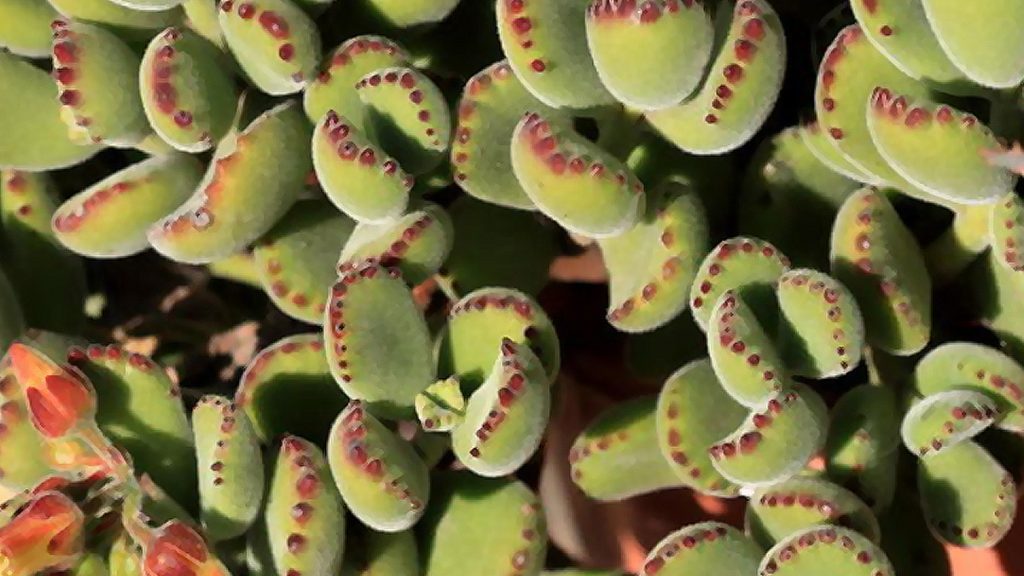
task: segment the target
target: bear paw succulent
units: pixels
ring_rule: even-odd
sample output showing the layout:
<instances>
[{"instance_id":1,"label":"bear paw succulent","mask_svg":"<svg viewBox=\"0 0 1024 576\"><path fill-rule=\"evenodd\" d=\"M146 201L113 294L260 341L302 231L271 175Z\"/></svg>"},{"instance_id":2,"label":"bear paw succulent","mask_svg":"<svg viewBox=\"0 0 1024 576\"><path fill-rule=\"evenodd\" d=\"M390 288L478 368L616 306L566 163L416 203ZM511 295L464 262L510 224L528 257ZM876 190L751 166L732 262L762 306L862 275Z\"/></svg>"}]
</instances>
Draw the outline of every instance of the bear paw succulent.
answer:
<instances>
[{"instance_id":1,"label":"bear paw succulent","mask_svg":"<svg viewBox=\"0 0 1024 576\"><path fill-rule=\"evenodd\" d=\"M1016 0L838 0L826 6L807 0L4 0L0 6L0 576L370 576L795 576L834 573L844 576L961 576L937 559L934 548L994 549L1014 528L1024 453L1024 202L1018 190L1024 169L1024 4ZM600 522L576 527L572 507L667 490L692 492L743 513L682 525L678 518L658 518L666 533L616 566L594 562L576 529L614 532ZM578 409L564 382L589 398L614 387L617 400L565 444L565 414Z\"/></svg>"}]
</instances>

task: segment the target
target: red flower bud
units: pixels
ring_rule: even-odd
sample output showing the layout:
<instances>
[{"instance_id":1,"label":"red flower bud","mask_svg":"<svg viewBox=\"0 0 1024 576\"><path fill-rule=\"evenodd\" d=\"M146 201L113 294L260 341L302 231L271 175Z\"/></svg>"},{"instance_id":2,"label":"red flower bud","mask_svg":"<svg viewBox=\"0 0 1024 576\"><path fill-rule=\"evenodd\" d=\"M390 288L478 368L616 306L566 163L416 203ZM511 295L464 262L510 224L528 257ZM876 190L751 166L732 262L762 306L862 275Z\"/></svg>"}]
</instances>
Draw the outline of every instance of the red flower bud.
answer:
<instances>
[{"instance_id":1,"label":"red flower bud","mask_svg":"<svg viewBox=\"0 0 1024 576\"><path fill-rule=\"evenodd\" d=\"M9 355L14 374L24 393L30 417L35 428L47 438L59 438L66 435L82 423L93 421L96 411L95 393L85 378L60 366L35 349L25 345L16 343L9 348Z\"/></svg>"},{"instance_id":2,"label":"red flower bud","mask_svg":"<svg viewBox=\"0 0 1024 576\"><path fill-rule=\"evenodd\" d=\"M8 576L27 576L49 570L58 570L70 568L82 550L83 544L84 516L74 502L60 492L44 492L34 496L26 506L6 525L0 528L0 566L6 564Z\"/></svg>"},{"instance_id":3,"label":"red flower bud","mask_svg":"<svg viewBox=\"0 0 1024 576\"><path fill-rule=\"evenodd\" d=\"M207 545L200 535L187 525L177 520L173 520L163 525L159 530L154 540L147 545L142 562L145 576L231 576L217 559L209 554Z\"/></svg>"}]
</instances>

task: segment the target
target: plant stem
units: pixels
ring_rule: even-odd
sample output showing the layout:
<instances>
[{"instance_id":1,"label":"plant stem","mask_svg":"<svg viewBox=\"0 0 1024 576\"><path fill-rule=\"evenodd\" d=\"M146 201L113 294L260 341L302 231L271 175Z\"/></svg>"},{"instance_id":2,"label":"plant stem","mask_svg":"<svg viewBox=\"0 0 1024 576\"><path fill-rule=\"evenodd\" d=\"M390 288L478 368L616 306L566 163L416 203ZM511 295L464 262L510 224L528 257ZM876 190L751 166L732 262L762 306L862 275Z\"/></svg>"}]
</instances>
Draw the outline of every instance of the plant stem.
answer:
<instances>
[{"instance_id":1,"label":"plant stem","mask_svg":"<svg viewBox=\"0 0 1024 576\"><path fill-rule=\"evenodd\" d=\"M643 121L642 112L626 107L617 107L597 110L593 115L599 126L599 135L596 144L620 159L625 159L636 144L640 132L639 128Z\"/></svg>"},{"instance_id":2,"label":"plant stem","mask_svg":"<svg viewBox=\"0 0 1024 576\"><path fill-rule=\"evenodd\" d=\"M967 268L988 246L988 222L991 209L990 205L968 205L959 208L951 226L925 250L925 261L933 282L937 286L945 285Z\"/></svg>"}]
</instances>

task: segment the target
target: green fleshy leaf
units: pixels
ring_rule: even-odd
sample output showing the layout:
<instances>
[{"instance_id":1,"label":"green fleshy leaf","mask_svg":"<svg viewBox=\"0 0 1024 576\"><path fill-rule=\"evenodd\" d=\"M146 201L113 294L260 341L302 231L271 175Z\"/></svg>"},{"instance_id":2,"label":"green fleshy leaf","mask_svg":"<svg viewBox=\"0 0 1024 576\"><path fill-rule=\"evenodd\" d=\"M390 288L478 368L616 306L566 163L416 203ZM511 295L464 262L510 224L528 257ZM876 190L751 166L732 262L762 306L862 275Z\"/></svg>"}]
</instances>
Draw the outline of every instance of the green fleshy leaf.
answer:
<instances>
[{"instance_id":1,"label":"green fleshy leaf","mask_svg":"<svg viewBox=\"0 0 1024 576\"><path fill-rule=\"evenodd\" d=\"M363 0L366 6L391 26L402 28L408 28L438 22L447 17L458 4L460 0L422 0L411 2L404 0Z\"/></svg>"},{"instance_id":2,"label":"green fleshy leaf","mask_svg":"<svg viewBox=\"0 0 1024 576\"><path fill-rule=\"evenodd\" d=\"M143 107L150 125L160 138L178 150L195 153L209 149L230 130L236 107L237 95L231 77L219 64L221 54L218 48L202 37L186 29L169 28L150 41L143 58L139 73Z\"/></svg>"},{"instance_id":3,"label":"green fleshy leaf","mask_svg":"<svg viewBox=\"0 0 1024 576\"><path fill-rule=\"evenodd\" d=\"M830 476L842 477L844 473L853 471L897 449L900 441L899 431L901 415L897 407L894 392L887 388L865 384L855 387L841 397L832 410L829 438L827 449Z\"/></svg>"},{"instance_id":4,"label":"green fleshy leaf","mask_svg":"<svg viewBox=\"0 0 1024 576\"><path fill-rule=\"evenodd\" d=\"M898 173L919 188L937 197L960 204L986 204L995 201L1013 188L1017 178L1012 172L987 162L982 152L1001 148L996 136L975 117L942 105L937 106L900 95L885 88L877 88L873 94L867 116L869 130L873 141L883 156Z\"/></svg>"},{"instance_id":5,"label":"green fleshy leaf","mask_svg":"<svg viewBox=\"0 0 1024 576\"><path fill-rule=\"evenodd\" d=\"M186 21L190 28L222 50L226 48L225 43L218 19L218 0L184 0L181 5Z\"/></svg>"},{"instance_id":6,"label":"green fleshy leaf","mask_svg":"<svg viewBox=\"0 0 1024 576\"><path fill-rule=\"evenodd\" d=\"M294 436L286 436L282 441L271 481L263 519L250 535L259 538L261 529L269 552L269 564L266 568L269 574L287 574L290 569L303 574L339 574L345 550L344 536L346 523L345 508L333 481L326 459L320 449L307 441Z\"/></svg>"},{"instance_id":7,"label":"green fleshy leaf","mask_svg":"<svg viewBox=\"0 0 1024 576\"><path fill-rule=\"evenodd\" d=\"M660 0L639 5L634 2L593 2L586 12L586 29L589 49L601 81L617 99L628 105L646 109L657 109L677 104L696 90L703 76L706 64L710 60L714 37L711 19L702 3Z\"/></svg>"},{"instance_id":8,"label":"green fleshy leaf","mask_svg":"<svg viewBox=\"0 0 1024 576\"><path fill-rule=\"evenodd\" d=\"M447 152L451 137L451 120L447 102L440 90L426 75L412 68L394 67L377 70L366 75L356 83L357 94L364 105L364 118L367 134L385 150L394 156L404 168L414 174L424 174L437 166Z\"/></svg>"},{"instance_id":9,"label":"green fleshy leaf","mask_svg":"<svg viewBox=\"0 0 1024 576\"><path fill-rule=\"evenodd\" d=\"M819 525L790 534L766 553L757 572L757 576L793 576L821 571L823 567L836 576L896 576L892 566L882 549L863 535L848 528L835 526Z\"/></svg>"},{"instance_id":10,"label":"green fleshy leaf","mask_svg":"<svg viewBox=\"0 0 1024 576\"><path fill-rule=\"evenodd\" d=\"M217 396L205 396L199 401L192 414L199 478L199 488L205 533L212 539L218 541L228 540L244 534L255 521L259 512L264 489L264 471L258 439L246 415L227 399Z\"/></svg>"},{"instance_id":11,"label":"green fleshy leaf","mask_svg":"<svg viewBox=\"0 0 1024 576\"><path fill-rule=\"evenodd\" d=\"M501 286L515 289L530 295L536 295L548 282L550 265L559 252L555 228L547 225L534 213L512 210L465 196L459 198L448 208L456 240L441 271L442 286L454 300L470 292L489 286Z\"/></svg>"},{"instance_id":12,"label":"green fleshy leaf","mask_svg":"<svg viewBox=\"0 0 1024 576\"><path fill-rule=\"evenodd\" d=\"M918 462L918 487L925 516L933 533L942 540L956 546L971 548L989 548L994 546L1006 535L1013 523L1017 506L1017 491L1013 478L988 452L972 441L966 441Z\"/></svg>"},{"instance_id":13,"label":"green fleshy leaf","mask_svg":"<svg viewBox=\"0 0 1024 576\"><path fill-rule=\"evenodd\" d=\"M177 9L162 11L144 11L134 10L117 4L109 0L46 0L61 14L75 20L100 24L115 31L122 37L135 41L148 41L156 31L180 24L182 19L182 12Z\"/></svg>"},{"instance_id":14,"label":"green fleshy leaf","mask_svg":"<svg viewBox=\"0 0 1024 576\"><path fill-rule=\"evenodd\" d=\"M720 522L705 522L687 526L670 534L656 544L645 560L638 576L686 576L692 574L706 574L710 576L753 574L761 557L761 550L739 530Z\"/></svg>"},{"instance_id":15,"label":"green fleshy leaf","mask_svg":"<svg viewBox=\"0 0 1024 576\"><path fill-rule=\"evenodd\" d=\"M963 74L946 55L926 17L923 0L854 0L850 4L860 26L874 46L905 74L914 78L930 80L939 83L945 83L962 80Z\"/></svg>"},{"instance_id":16,"label":"green fleshy leaf","mask_svg":"<svg viewBox=\"0 0 1024 576\"><path fill-rule=\"evenodd\" d=\"M259 0L259 2L220 2L218 16L225 41L241 67L255 85L265 93L278 96L299 92L316 77L321 55L321 39L315 23L304 11L290 0Z\"/></svg>"},{"instance_id":17,"label":"green fleshy leaf","mask_svg":"<svg viewBox=\"0 0 1024 576\"><path fill-rule=\"evenodd\" d=\"M657 397L647 396L619 403L600 414L575 440L569 453L571 481L588 496L601 501L619 501L638 495L689 484L689 480L681 480L676 470L662 454L658 426ZM623 474L622 470L634 470L635 474Z\"/></svg>"},{"instance_id":18,"label":"green fleshy leaf","mask_svg":"<svg viewBox=\"0 0 1024 576\"><path fill-rule=\"evenodd\" d=\"M851 528L875 543L879 542L881 536L878 521L868 506L853 493L829 481L815 478L795 478L788 481L762 489L754 493L745 514L746 531L764 548L769 548L793 533L805 528L826 524Z\"/></svg>"},{"instance_id":19,"label":"green fleshy leaf","mask_svg":"<svg viewBox=\"0 0 1024 576\"><path fill-rule=\"evenodd\" d=\"M579 568L567 568L563 570L547 570L541 573L541 576L623 576L623 572L617 572L613 570L586 570Z\"/></svg>"},{"instance_id":20,"label":"green fleshy leaf","mask_svg":"<svg viewBox=\"0 0 1024 576\"><path fill-rule=\"evenodd\" d=\"M422 312L418 309L410 291L397 269L387 269L373 261L366 261L342 273L332 288L325 316L324 333L329 367L337 382L350 398L368 401L370 410L387 417L411 414L416 396L435 381L430 337Z\"/></svg>"},{"instance_id":21,"label":"green fleshy leaf","mask_svg":"<svg viewBox=\"0 0 1024 576\"><path fill-rule=\"evenodd\" d=\"M797 269L786 272L780 277L777 291L781 315L781 331L780 346L787 365L793 374L819 379L837 376L850 372L860 363L865 329L859 306L850 291L841 283L824 273L806 269Z\"/></svg>"},{"instance_id":22,"label":"green fleshy leaf","mask_svg":"<svg viewBox=\"0 0 1024 576\"><path fill-rule=\"evenodd\" d=\"M51 228L51 219L57 207L57 198L51 177L44 173L28 173L13 171L0 171L0 249L3 253L3 265L12 283L28 325L38 329L58 331L65 333L80 333L85 323L83 308L86 289L83 263L60 244Z\"/></svg>"},{"instance_id":23,"label":"green fleshy leaf","mask_svg":"<svg viewBox=\"0 0 1024 576\"><path fill-rule=\"evenodd\" d=\"M715 304L726 291L733 290L746 299L761 312L767 300L774 300L773 290L778 279L790 266L789 259L770 243L754 238L738 237L721 242L707 254L698 271L691 288L690 310L701 328L707 330ZM765 328L774 329L773 325Z\"/></svg>"},{"instance_id":24,"label":"green fleshy leaf","mask_svg":"<svg viewBox=\"0 0 1024 576\"><path fill-rule=\"evenodd\" d=\"M368 529L354 530L350 528L346 533L347 542L343 568L340 576L413 576L419 573L419 556L416 539L412 531L405 531L394 533L383 533Z\"/></svg>"},{"instance_id":25,"label":"green fleshy leaf","mask_svg":"<svg viewBox=\"0 0 1024 576\"><path fill-rule=\"evenodd\" d=\"M109 0L116 4L124 6L133 10L149 12L168 10L182 4L184 0Z\"/></svg>"},{"instance_id":26,"label":"green fleshy leaf","mask_svg":"<svg viewBox=\"0 0 1024 576\"><path fill-rule=\"evenodd\" d=\"M304 109L311 122L318 123L329 110L333 110L340 116L348 118L358 130L364 130L363 105L355 86L364 75L380 69L402 65L409 61L409 55L403 47L388 38L372 35L363 35L348 39L330 53L325 59L320 75L306 87L303 97Z\"/></svg>"},{"instance_id":27,"label":"green fleshy leaf","mask_svg":"<svg viewBox=\"0 0 1024 576\"><path fill-rule=\"evenodd\" d=\"M107 143L119 146L130 146L141 140L150 132L140 96L139 79L140 58L122 39L102 26L58 20L55 26L52 60L61 108L60 114L70 133L80 143Z\"/></svg>"},{"instance_id":28,"label":"green fleshy leaf","mask_svg":"<svg viewBox=\"0 0 1024 576\"><path fill-rule=\"evenodd\" d=\"M416 209L408 212L399 219L380 224L363 223L358 225L346 243L338 260L338 269L342 270L367 258L375 258L386 266L397 266L408 283L414 286L427 280L437 272L445 261L453 246L453 225L447 213L439 205L423 203Z\"/></svg>"},{"instance_id":29,"label":"green fleshy leaf","mask_svg":"<svg viewBox=\"0 0 1024 576\"><path fill-rule=\"evenodd\" d=\"M791 259L796 265L819 269L827 268L828 258L827 244L833 219L844 199L859 187L858 183L841 175L817 158L801 134L807 134L808 128L790 127L763 143L746 171L739 203L739 229L741 233L769 241ZM832 145L822 140L818 143L833 151ZM799 220L800 226L792 225Z\"/></svg>"},{"instance_id":30,"label":"green fleshy leaf","mask_svg":"<svg viewBox=\"0 0 1024 576\"><path fill-rule=\"evenodd\" d=\"M51 40L50 24L59 14L44 0L10 0L0 7L0 46L18 55L33 58L43 58L49 55Z\"/></svg>"},{"instance_id":31,"label":"green fleshy leaf","mask_svg":"<svg viewBox=\"0 0 1024 576\"><path fill-rule=\"evenodd\" d=\"M451 157L456 183L470 195L481 200L506 207L531 210L535 207L513 172L510 155L513 132L522 117L528 112L537 111L553 121L564 122L566 116L538 101L513 72L508 62L503 60L488 67L475 75L467 82L457 109L458 113Z\"/></svg>"},{"instance_id":32,"label":"green fleshy leaf","mask_svg":"<svg viewBox=\"0 0 1024 576\"><path fill-rule=\"evenodd\" d=\"M330 434L328 445L328 458L335 483L350 511L365 525L375 530L385 532L397 532L405 530L417 523L424 513L430 494L430 481L427 468L410 443L391 431L367 411L361 402L353 401L338 417Z\"/></svg>"},{"instance_id":33,"label":"green fleshy leaf","mask_svg":"<svg viewBox=\"0 0 1024 576\"><path fill-rule=\"evenodd\" d=\"M335 0L297 0L297 4L313 17L321 16Z\"/></svg>"},{"instance_id":34,"label":"green fleshy leaf","mask_svg":"<svg viewBox=\"0 0 1024 576\"><path fill-rule=\"evenodd\" d=\"M312 158L317 177L327 196L336 207L357 221L373 223L386 223L398 217L406 210L414 180L397 162L361 132L345 117L337 115L333 110L327 112L317 126L312 142Z\"/></svg>"},{"instance_id":35,"label":"green fleshy leaf","mask_svg":"<svg viewBox=\"0 0 1024 576\"><path fill-rule=\"evenodd\" d=\"M328 368L324 352L322 334L300 334L281 339L256 354L242 375L234 402L245 411L258 437L266 444L287 433L306 438L318 445L325 445L329 431L337 415L348 404L348 399L336 384Z\"/></svg>"},{"instance_id":36,"label":"green fleshy leaf","mask_svg":"<svg viewBox=\"0 0 1024 576\"><path fill-rule=\"evenodd\" d=\"M712 464L724 477L736 483L751 486L763 486L777 483L798 474L825 443L828 419L824 402L815 392L803 385L798 385L794 389L782 391L756 408L750 418L733 433L709 448Z\"/></svg>"},{"instance_id":37,"label":"green fleshy leaf","mask_svg":"<svg viewBox=\"0 0 1024 576\"><path fill-rule=\"evenodd\" d=\"M895 491L896 472L895 467L898 454L900 414L892 390L878 386L862 385L852 389L841 397L832 410L828 436L825 447L825 464L830 478L858 494L869 505L876 510L886 509L892 501Z\"/></svg>"},{"instance_id":38,"label":"green fleshy leaf","mask_svg":"<svg viewBox=\"0 0 1024 576\"><path fill-rule=\"evenodd\" d=\"M517 291L505 288L484 288L468 294L453 305L448 316L448 323L438 345L438 371L441 376L458 375L464 394L470 394L480 386L491 372L501 343L507 337L517 344L528 344L546 368L549 381L554 381L560 366L560 348L557 334L545 311L531 298Z\"/></svg>"},{"instance_id":39,"label":"green fleshy leaf","mask_svg":"<svg viewBox=\"0 0 1024 576\"><path fill-rule=\"evenodd\" d=\"M147 232L155 222L189 198L202 176L202 165L193 157L182 153L150 158L121 170L92 185L68 200L57 209L52 220L52 226L59 241L72 251L93 258L120 258L141 252L149 247Z\"/></svg>"},{"instance_id":40,"label":"green fleshy leaf","mask_svg":"<svg viewBox=\"0 0 1024 576\"><path fill-rule=\"evenodd\" d=\"M323 321L329 287L336 278L335 263L337 256L355 228L355 223L335 210L323 198L298 201L254 247L253 254L263 288L271 300L279 309L295 319L319 326Z\"/></svg>"},{"instance_id":41,"label":"green fleshy leaf","mask_svg":"<svg viewBox=\"0 0 1024 576\"><path fill-rule=\"evenodd\" d=\"M508 0L500 0L496 3L498 31L502 49L516 75L537 98L549 106L557 108L584 108L613 103L615 99L604 87L595 68L587 44L585 15L590 0L537 0L525 3Z\"/></svg>"},{"instance_id":42,"label":"green fleshy leaf","mask_svg":"<svg viewBox=\"0 0 1024 576\"><path fill-rule=\"evenodd\" d=\"M68 360L87 377L96 391L98 400L97 423L106 436L130 453L135 471L150 475L155 482L169 490L176 501L190 505L195 499L195 465L194 441L179 389L162 367L144 355L129 352L115 345L103 346L94 344L83 348L73 347L67 353Z\"/></svg>"},{"instance_id":43,"label":"green fleshy leaf","mask_svg":"<svg viewBox=\"0 0 1024 576\"><path fill-rule=\"evenodd\" d=\"M630 170L613 156L570 129L531 111L520 120L512 137L511 159L514 172L527 195L540 210L571 232L594 237L615 236L627 230L636 223L644 208L643 185Z\"/></svg>"},{"instance_id":44,"label":"green fleshy leaf","mask_svg":"<svg viewBox=\"0 0 1024 576\"><path fill-rule=\"evenodd\" d=\"M721 8L717 24L720 29L728 28L702 86L695 96L676 106L646 113L646 118L655 129L676 146L691 153L704 155L721 154L742 146L759 130L773 108L781 88L786 65L786 42L781 22L772 7L763 0L748 0L736 3L731 15L726 7ZM731 16L731 23L726 24L726 18Z\"/></svg>"},{"instance_id":45,"label":"green fleshy leaf","mask_svg":"<svg viewBox=\"0 0 1024 576\"><path fill-rule=\"evenodd\" d=\"M459 461L478 475L490 477L504 476L512 473L524 464L537 451L548 423L551 405L550 383L543 365L529 347L515 343L506 337L501 344L499 353L489 377L467 400L464 419L452 431L452 448Z\"/></svg>"},{"instance_id":46,"label":"green fleshy leaf","mask_svg":"<svg viewBox=\"0 0 1024 576\"><path fill-rule=\"evenodd\" d=\"M715 305L707 330L707 344L712 364L725 391L737 402L749 408L759 407L790 383L790 375L782 357L749 303L736 292L730 290L723 293Z\"/></svg>"},{"instance_id":47,"label":"green fleshy leaf","mask_svg":"<svg viewBox=\"0 0 1024 576\"><path fill-rule=\"evenodd\" d=\"M999 414L996 401L983 393L969 390L952 390L933 394L916 403L905 415L901 428L901 433L904 444L909 451L921 457L932 457L962 442L976 436L993 423Z\"/></svg>"},{"instance_id":48,"label":"green fleshy leaf","mask_svg":"<svg viewBox=\"0 0 1024 576\"><path fill-rule=\"evenodd\" d=\"M907 194L929 201L935 201L932 197L904 180L888 163L875 146L867 125L868 119L866 112L869 100L877 86L883 86L912 98L927 96L927 87L905 75L874 47L859 26L852 25L841 31L824 56L818 73L815 95L815 111L822 130L826 133L831 144L860 171L872 178L870 182L877 185L890 184Z\"/></svg>"},{"instance_id":49,"label":"green fleshy leaf","mask_svg":"<svg viewBox=\"0 0 1024 576\"><path fill-rule=\"evenodd\" d=\"M822 127L818 120L802 125L799 131L801 138L809 150L819 161L827 166L833 171L852 180L867 183L882 184L877 178L865 172L842 153L839 148L832 144L832 137Z\"/></svg>"},{"instance_id":50,"label":"green fleshy leaf","mask_svg":"<svg viewBox=\"0 0 1024 576\"><path fill-rule=\"evenodd\" d=\"M454 377L450 377L444 380L440 380L416 396L415 405L417 416L424 430L431 432L449 432L462 422L465 417L466 407L466 400L462 394L458 379Z\"/></svg>"},{"instance_id":51,"label":"green fleshy leaf","mask_svg":"<svg viewBox=\"0 0 1024 576\"><path fill-rule=\"evenodd\" d=\"M1024 369L1011 357L995 349L969 342L950 342L931 350L918 364L914 373L914 388L920 395L928 396L951 390L964 389L983 393L998 403L999 414L995 424L1001 428L1017 432L1024 431Z\"/></svg>"},{"instance_id":52,"label":"green fleshy leaf","mask_svg":"<svg viewBox=\"0 0 1024 576\"><path fill-rule=\"evenodd\" d=\"M42 70L8 53L0 52L0 109L15 111L19 113L6 115L4 131L0 131L0 167L34 171L64 168L81 162L91 157L101 149L100 145L92 143L81 145L72 140L60 116L61 104L56 100L57 92L52 79Z\"/></svg>"},{"instance_id":53,"label":"green fleshy leaf","mask_svg":"<svg viewBox=\"0 0 1024 576\"><path fill-rule=\"evenodd\" d=\"M23 313L18 302L18 297L6 274L0 269L0 346L4 349L23 332L26 326Z\"/></svg>"},{"instance_id":54,"label":"green fleshy leaf","mask_svg":"<svg viewBox=\"0 0 1024 576\"><path fill-rule=\"evenodd\" d=\"M1018 358L1024 358L1024 300L1020 296L1024 291L1024 275L1009 269L1001 262L996 250L991 250L981 256L965 276L968 283L965 286L971 308L975 313L993 332L997 334L1009 353Z\"/></svg>"},{"instance_id":55,"label":"green fleshy leaf","mask_svg":"<svg viewBox=\"0 0 1024 576\"><path fill-rule=\"evenodd\" d=\"M512 478L491 479L478 477L466 471L442 473L434 479L435 490L431 504L418 529L423 565L422 576L491 576L508 573L524 576L537 576L542 569L548 542L546 520L539 498L524 484Z\"/></svg>"},{"instance_id":56,"label":"green fleshy leaf","mask_svg":"<svg viewBox=\"0 0 1024 576\"><path fill-rule=\"evenodd\" d=\"M863 189L847 199L837 216L831 242L832 272L852 293L860 306L864 320L867 342L891 354L908 355L920 350L929 342L931 330L931 282L918 244L884 195L872 189Z\"/></svg>"},{"instance_id":57,"label":"green fleshy leaf","mask_svg":"<svg viewBox=\"0 0 1024 576\"><path fill-rule=\"evenodd\" d=\"M740 489L720 475L712 465L707 449L716 441L741 425L749 411L726 394L707 359L700 359L687 364L671 375L664 384L658 397L657 412L657 425L658 443L663 457L668 461L680 480L690 487L701 492L721 497L733 497L738 495Z\"/></svg>"},{"instance_id":58,"label":"green fleshy leaf","mask_svg":"<svg viewBox=\"0 0 1024 576\"><path fill-rule=\"evenodd\" d=\"M1024 271L1024 211L1024 200L1012 190L992 205L990 216L989 237L995 258L1002 266L1014 272Z\"/></svg>"},{"instance_id":59,"label":"green fleshy leaf","mask_svg":"<svg viewBox=\"0 0 1024 576\"><path fill-rule=\"evenodd\" d=\"M212 277L227 280L256 288L261 288L261 282L258 270L251 252L243 251L229 256L211 263L206 266Z\"/></svg>"},{"instance_id":60,"label":"green fleshy leaf","mask_svg":"<svg viewBox=\"0 0 1024 576\"><path fill-rule=\"evenodd\" d=\"M669 180L655 191L657 198L649 203L646 216L634 227L621 235L598 241L610 277L610 299L608 319L617 329L628 332L644 332L660 327L686 309L691 285L707 248L710 233L700 198L689 186Z\"/></svg>"},{"instance_id":61,"label":"green fleshy leaf","mask_svg":"<svg viewBox=\"0 0 1024 576\"><path fill-rule=\"evenodd\" d=\"M996 88L1011 88L1024 80L1024 48L1018 40L1018 32L1024 25L1024 6L1016 2L1004 0L995 0L974 6L969 6L954 0L921 0L929 23L950 60L972 80L980 84Z\"/></svg>"},{"instance_id":62,"label":"green fleshy leaf","mask_svg":"<svg viewBox=\"0 0 1024 576\"><path fill-rule=\"evenodd\" d=\"M295 201L312 167L307 149L311 131L296 102L291 101L274 107L258 117L237 135L230 134L218 147L206 174L192 197L168 216L151 227L148 233L149 240L157 251L174 260L190 263L209 263L238 251L264 234L283 216Z\"/></svg>"}]
</instances>

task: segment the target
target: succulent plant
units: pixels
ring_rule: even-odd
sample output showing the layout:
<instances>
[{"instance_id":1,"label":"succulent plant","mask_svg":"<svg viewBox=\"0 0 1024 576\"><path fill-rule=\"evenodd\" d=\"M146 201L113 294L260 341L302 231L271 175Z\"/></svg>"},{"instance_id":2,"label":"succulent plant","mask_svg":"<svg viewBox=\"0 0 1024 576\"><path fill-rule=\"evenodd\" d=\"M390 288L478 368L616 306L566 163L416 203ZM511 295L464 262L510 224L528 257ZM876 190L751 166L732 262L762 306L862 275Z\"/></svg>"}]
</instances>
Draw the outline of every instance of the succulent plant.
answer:
<instances>
[{"instance_id":1,"label":"succulent plant","mask_svg":"<svg viewBox=\"0 0 1024 576\"><path fill-rule=\"evenodd\" d=\"M0 8L0 432L0 574L192 576L418 576L667 575L938 574L928 547L994 548L1014 526L1024 453L1024 205L1016 187L1024 169L1023 4L1013 1L851 0L814 25L827 8L802 0L8 0ZM681 489L745 506L742 526L711 519L679 527L624 565L597 566L566 545L565 522L537 479L538 469L594 501L622 501L655 491ZM601 367L621 360L639 383L585 427L553 466L566 375L599 381L585 349L599 339ZM604 286L596 299L580 279Z\"/></svg>"}]
</instances>

